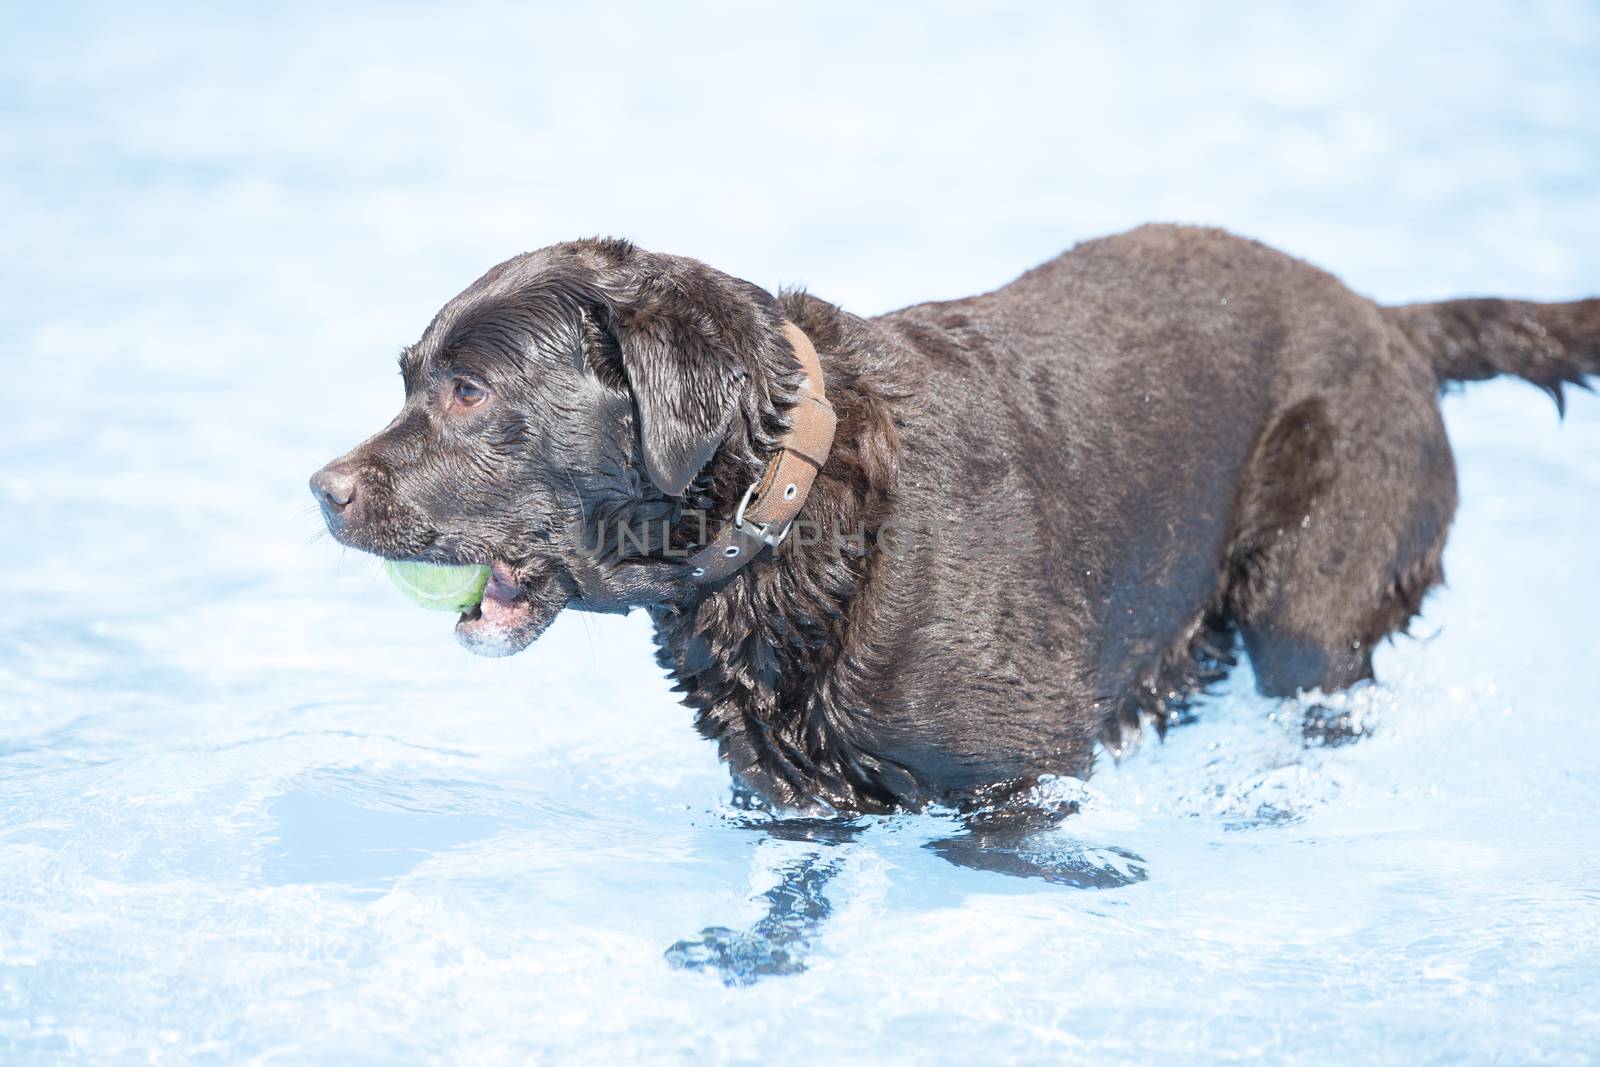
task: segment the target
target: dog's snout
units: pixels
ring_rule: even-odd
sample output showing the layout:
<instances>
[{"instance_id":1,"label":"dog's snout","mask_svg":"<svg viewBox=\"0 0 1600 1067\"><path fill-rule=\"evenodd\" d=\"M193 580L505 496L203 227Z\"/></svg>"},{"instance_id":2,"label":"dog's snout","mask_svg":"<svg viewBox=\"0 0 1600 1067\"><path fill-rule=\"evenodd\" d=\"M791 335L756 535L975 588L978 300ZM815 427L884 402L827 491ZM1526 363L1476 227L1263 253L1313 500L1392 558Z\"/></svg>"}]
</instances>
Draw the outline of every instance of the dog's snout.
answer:
<instances>
[{"instance_id":1,"label":"dog's snout","mask_svg":"<svg viewBox=\"0 0 1600 1067\"><path fill-rule=\"evenodd\" d=\"M310 488L329 521L342 521L356 500L358 479L354 468L339 462L326 466L314 474L310 480Z\"/></svg>"}]
</instances>

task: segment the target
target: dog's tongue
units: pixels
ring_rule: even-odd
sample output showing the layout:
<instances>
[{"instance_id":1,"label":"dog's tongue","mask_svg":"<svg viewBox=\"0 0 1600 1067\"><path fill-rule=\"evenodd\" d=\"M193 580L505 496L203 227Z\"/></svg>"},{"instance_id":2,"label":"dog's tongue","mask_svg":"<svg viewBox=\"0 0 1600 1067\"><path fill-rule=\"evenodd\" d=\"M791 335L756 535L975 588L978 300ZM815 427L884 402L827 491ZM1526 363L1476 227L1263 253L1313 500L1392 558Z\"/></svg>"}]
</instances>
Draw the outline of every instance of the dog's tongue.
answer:
<instances>
[{"instance_id":1,"label":"dog's tongue","mask_svg":"<svg viewBox=\"0 0 1600 1067\"><path fill-rule=\"evenodd\" d=\"M471 651L480 655L497 657L514 654L532 643L564 605L564 601L547 595L530 596L519 584L510 566L502 561L495 561L480 604L459 617L455 630L458 641Z\"/></svg>"},{"instance_id":2,"label":"dog's tongue","mask_svg":"<svg viewBox=\"0 0 1600 1067\"><path fill-rule=\"evenodd\" d=\"M484 590L483 598L477 610L482 620L493 625L512 623L517 613L527 614L530 605L522 597L521 591L508 565L497 560L491 566L490 578ZM462 616L463 622L472 612L468 612Z\"/></svg>"}]
</instances>

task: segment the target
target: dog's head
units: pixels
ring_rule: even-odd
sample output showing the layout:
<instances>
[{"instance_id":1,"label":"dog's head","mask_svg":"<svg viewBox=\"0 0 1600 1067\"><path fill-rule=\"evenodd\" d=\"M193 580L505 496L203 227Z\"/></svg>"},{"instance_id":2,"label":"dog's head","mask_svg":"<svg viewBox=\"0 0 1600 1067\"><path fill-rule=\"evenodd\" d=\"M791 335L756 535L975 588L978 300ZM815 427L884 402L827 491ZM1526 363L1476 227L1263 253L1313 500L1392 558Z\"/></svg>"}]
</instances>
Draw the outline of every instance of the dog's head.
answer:
<instances>
[{"instance_id":1,"label":"dog's head","mask_svg":"<svg viewBox=\"0 0 1600 1067\"><path fill-rule=\"evenodd\" d=\"M672 598L687 585L688 567L660 550L687 506L719 496L711 466L727 466L730 484L757 467L755 457L784 429L780 411L794 382L793 359L781 332L781 315L771 294L692 260L643 252L622 241L595 240L556 246L501 263L447 304L401 358L405 405L388 427L314 474L310 483L332 535L341 543L392 559L493 567L482 606L461 616L456 631L463 645L484 655L507 655L530 645L564 606L613 611ZM621 543L608 530L632 531Z\"/></svg>"}]
</instances>

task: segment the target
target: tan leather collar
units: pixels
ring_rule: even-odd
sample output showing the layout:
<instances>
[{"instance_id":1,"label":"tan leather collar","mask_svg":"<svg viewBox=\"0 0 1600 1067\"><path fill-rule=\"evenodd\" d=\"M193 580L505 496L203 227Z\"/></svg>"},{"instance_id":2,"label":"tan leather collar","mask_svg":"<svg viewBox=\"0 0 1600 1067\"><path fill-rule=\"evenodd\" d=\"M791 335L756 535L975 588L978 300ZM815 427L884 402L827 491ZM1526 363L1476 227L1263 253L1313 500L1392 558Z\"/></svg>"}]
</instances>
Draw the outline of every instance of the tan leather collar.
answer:
<instances>
[{"instance_id":1,"label":"tan leather collar","mask_svg":"<svg viewBox=\"0 0 1600 1067\"><path fill-rule=\"evenodd\" d=\"M781 327L805 376L795 404L788 412L791 428L779 441L779 449L767 466L762 478L750 485L732 518L712 541L691 556L692 576L698 584L712 584L729 576L767 547L777 547L786 537L830 451L838 419L826 396L822 366L813 345L798 327L786 320Z\"/></svg>"}]
</instances>

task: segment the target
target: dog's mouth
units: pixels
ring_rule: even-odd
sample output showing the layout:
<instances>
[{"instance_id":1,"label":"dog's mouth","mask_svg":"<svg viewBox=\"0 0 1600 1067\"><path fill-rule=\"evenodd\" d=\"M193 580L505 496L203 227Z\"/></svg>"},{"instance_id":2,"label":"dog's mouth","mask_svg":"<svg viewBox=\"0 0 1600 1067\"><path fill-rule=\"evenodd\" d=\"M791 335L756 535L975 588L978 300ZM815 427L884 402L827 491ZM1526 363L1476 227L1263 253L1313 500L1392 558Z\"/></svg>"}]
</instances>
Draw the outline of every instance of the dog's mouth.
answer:
<instances>
[{"instance_id":1,"label":"dog's mouth","mask_svg":"<svg viewBox=\"0 0 1600 1067\"><path fill-rule=\"evenodd\" d=\"M468 650L483 656L502 657L521 651L536 640L571 599L572 586L560 568L552 568L545 572L521 573L510 564L498 560L491 563L491 574L480 604L460 615L455 628L457 639Z\"/></svg>"},{"instance_id":2,"label":"dog's mouth","mask_svg":"<svg viewBox=\"0 0 1600 1067\"><path fill-rule=\"evenodd\" d=\"M530 606L508 564L497 561L491 564L491 573L480 604L462 614L458 625L477 625L485 627L508 627L518 624Z\"/></svg>"}]
</instances>

